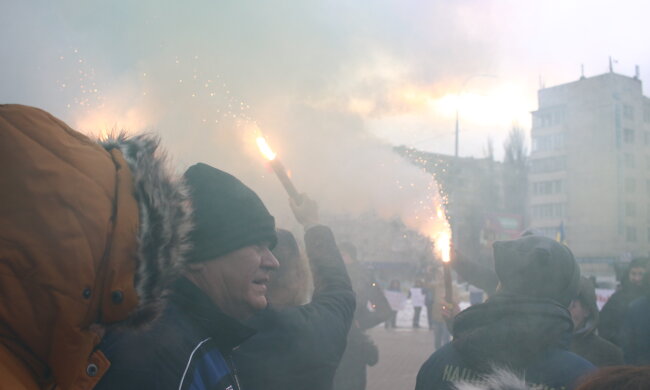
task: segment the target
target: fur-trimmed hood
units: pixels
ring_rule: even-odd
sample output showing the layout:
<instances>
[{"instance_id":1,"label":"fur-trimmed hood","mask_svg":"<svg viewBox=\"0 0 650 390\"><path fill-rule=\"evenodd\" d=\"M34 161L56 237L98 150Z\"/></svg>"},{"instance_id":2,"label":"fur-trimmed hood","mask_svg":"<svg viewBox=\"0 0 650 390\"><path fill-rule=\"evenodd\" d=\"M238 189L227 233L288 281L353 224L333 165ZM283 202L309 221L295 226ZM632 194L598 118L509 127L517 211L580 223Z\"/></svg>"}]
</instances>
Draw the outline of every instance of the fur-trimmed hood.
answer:
<instances>
[{"instance_id":1,"label":"fur-trimmed hood","mask_svg":"<svg viewBox=\"0 0 650 390\"><path fill-rule=\"evenodd\" d=\"M140 325L154 318L166 288L181 271L188 246L187 237L191 227L191 209L189 197L181 178L170 170L157 138L149 135L129 137L121 135L99 143L79 133L45 111L21 105L0 105L0 184L0 351L0 376L3 388L92 388L108 368L109 363L100 351L94 350L101 340L105 326L115 324Z\"/></svg>"},{"instance_id":2,"label":"fur-trimmed hood","mask_svg":"<svg viewBox=\"0 0 650 390\"><path fill-rule=\"evenodd\" d=\"M158 304L166 289L179 275L186 261L185 257L190 247L188 237L192 227L192 211L188 191L182 177L172 174L167 162L166 154L159 148L160 141L158 137L148 134L137 135L132 137L122 134L97 141L109 152L116 149L121 152L131 171L133 178L134 196L138 203L140 225L137 237L138 241L137 259L138 265L134 280L139 299L139 310L131 316L131 323L138 324L142 319L134 318L136 314L145 314Z\"/></svg>"}]
</instances>

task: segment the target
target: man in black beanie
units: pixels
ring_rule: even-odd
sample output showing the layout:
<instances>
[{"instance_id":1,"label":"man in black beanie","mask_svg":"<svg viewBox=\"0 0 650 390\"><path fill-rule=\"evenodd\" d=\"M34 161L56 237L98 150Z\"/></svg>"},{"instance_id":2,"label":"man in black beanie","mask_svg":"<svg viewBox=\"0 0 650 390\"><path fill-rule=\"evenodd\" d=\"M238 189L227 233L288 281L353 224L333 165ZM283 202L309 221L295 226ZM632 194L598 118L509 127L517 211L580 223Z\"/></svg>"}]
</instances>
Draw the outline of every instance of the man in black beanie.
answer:
<instances>
[{"instance_id":1,"label":"man in black beanie","mask_svg":"<svg viewBox=\"0 0 650 390\"><path fill-rule=\"evenodd\" d=\"M571 251L565 246L549 238L531 235L516 240L495 242L493 246L496 272L500 282L498 291L483 304L475 305L458 314L454 319L453 328L454 340L434 353L422 366L417 377L416 390L453 389L452 384L461 380L480 382L482 377L494 368L508 368L523 375L531 386L552 389L572 389L577 385L578 379L595 369L591 363L569 351L573 326L572 318L567 308L578 292L580 277L579 268Z\"/></svg>"},{"instance_id":2,"label":"man in black beanie","mask_svg":"<svg viewBox=\"0 0 650 390\"><path fill-rule=\"evenodd\" d=\"M255 332L241 323L267 306L266 294L270 273L280 265L271 252L277 240L274 220L258 196L236 178L215 168L200 163L190 167L183 175L189 188L194 210L194 229L190 235L191 250L188 257L189 265L180 279L172 287L164 313L152 327L140 332L114 331L107 335L99 349L111 359L112 365L96 388L103 389L148 389L239 390L239 385L231 356L233 350Z\"/></svg>"}]
</instances>

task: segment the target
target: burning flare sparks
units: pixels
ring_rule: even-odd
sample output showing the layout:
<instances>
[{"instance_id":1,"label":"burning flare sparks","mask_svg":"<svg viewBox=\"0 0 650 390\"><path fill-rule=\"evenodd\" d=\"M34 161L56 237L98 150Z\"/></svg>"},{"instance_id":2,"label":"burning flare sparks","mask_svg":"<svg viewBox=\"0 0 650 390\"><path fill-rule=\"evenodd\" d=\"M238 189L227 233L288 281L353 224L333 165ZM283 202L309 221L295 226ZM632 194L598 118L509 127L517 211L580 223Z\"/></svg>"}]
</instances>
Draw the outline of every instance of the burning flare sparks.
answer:
<instances>
[{"instance_id":1,"label":"burning flare sparks","mask_svg":"<svg viewBox=\"0 0 650 390\"><path fill-rule=\"evenodd\" d=\"M258 136L256 140L259 149L263 156L270 161L273 161L276 157L277 155L270 147L263 136Z\"/></svg>"},{"instance_id":2,"label":"burning flare sparks","mask_svg":"<svg viewBox=\"0 0 650 390\"><path fill-rule=\"evenodd\" d=\"M436 248L439 252L441 259L444 263L448 263L450 261L451 243L451 237L449 233L446 232L438 234L435 243Z\"/></svg>"},{"instance_id":3,"label":"burning flare sparks","mask_svg":"<svg viewBox=\"0 0 650 390\"><path fill-rule=\"evenodd\" d=\"M429 235L434 242L436 252L444 264L445 263L449 263L450 259L451 245L451 229L445 211L441 205L436 205L436 216L440 223L439 227L436 232L432 232Z\"/></svg>"}]
</instances>

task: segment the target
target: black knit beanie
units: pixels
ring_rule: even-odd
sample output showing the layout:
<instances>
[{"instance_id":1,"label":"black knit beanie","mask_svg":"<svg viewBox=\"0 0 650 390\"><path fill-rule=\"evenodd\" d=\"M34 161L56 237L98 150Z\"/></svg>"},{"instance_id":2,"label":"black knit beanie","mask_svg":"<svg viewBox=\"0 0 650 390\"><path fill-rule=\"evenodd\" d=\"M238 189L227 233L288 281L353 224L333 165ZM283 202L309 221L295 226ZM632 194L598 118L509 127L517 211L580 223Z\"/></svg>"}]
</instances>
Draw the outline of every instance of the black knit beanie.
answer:
<instances>
[{"instance_id":1,"label":"black knit beanie","mask_svg":"<svg viewBox=\"0 0 650 390\"><path fill-rule=\"evenodd\" d=\"M198 163L189 168L184 175L185 180L189 188L194 210L194 229L189 236L192 247L188 258L189 262L201 262L211 260L246 246L268 242L274 247L277 241L274 218L270 214L257 194L232 175L202 163Z\"/></svg>"},{"instance_id":2,"label":"black knit beanie","mask_svg":"<svg viewBox=\"0 0 650 390\"><path fill-rule=\"evenodd\" d=\"M501 283L502 290L507 292L535 297L552 299L567 307L577 295L579 287L580 271L573 255L569 248L547 237L531 235L514 240L506 241L498 241L493 244L495 264L495 269Z\"/></svg>"}]
</instances>

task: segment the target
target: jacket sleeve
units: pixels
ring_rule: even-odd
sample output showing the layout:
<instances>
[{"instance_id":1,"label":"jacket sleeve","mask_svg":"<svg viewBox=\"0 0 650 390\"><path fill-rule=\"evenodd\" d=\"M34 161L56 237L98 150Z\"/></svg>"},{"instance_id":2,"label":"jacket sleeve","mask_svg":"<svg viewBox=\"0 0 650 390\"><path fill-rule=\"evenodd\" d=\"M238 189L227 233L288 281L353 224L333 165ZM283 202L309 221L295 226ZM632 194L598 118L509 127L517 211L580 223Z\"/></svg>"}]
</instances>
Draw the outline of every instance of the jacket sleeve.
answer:
<instances>
[{"instance_id":1,"label":"jacket sleeve","mask_svg":"<svg viewBox=\"0 0 650 390\"><path fill-rule=\"evenodd\" d=\"M624 300L621 299L622 295L620 291L614 293L605 304L600 312L599 317L598 334L603 338L617 345L621 346L623 342L621 338L621 326L626 313L626 308Z\"/></svg>"},{"instance_id":2,"label":"jacket sleeve","mask_svg":"<svg viewBox=\"0 0 650 390\"><path fill-rule=\"evenodd\" d=\"M355 298L350 279L331 230L327 226L318 225L308 229L305 234L305 242L307 255L309 259L314 280L315 289L310 306L337 318L344 324L346 335L350 326L356 306Z\"/></svg>"},{"instance_id":3,"label":"jacket sleeve","mask_svg":"<svg viewBox=\"0 0 650 390\"><path fill-rule=\"evenodd\" d=\"M496 291L499 281L495 271L492 269L483 265L464 258L458 258L452 262L455 271L465 280L469 283L485 291L489 295L493 295Z\"/></svg>"}]
</instances>

